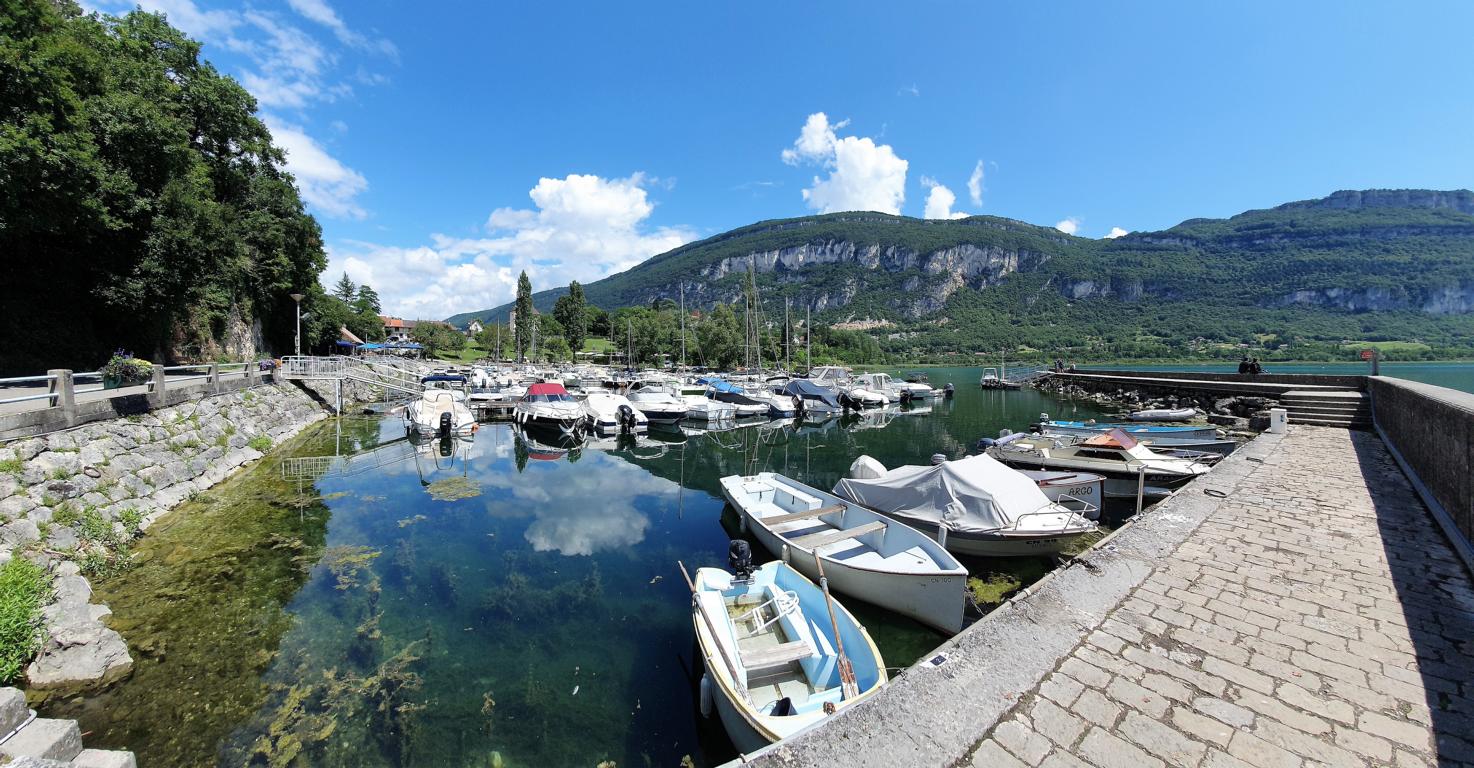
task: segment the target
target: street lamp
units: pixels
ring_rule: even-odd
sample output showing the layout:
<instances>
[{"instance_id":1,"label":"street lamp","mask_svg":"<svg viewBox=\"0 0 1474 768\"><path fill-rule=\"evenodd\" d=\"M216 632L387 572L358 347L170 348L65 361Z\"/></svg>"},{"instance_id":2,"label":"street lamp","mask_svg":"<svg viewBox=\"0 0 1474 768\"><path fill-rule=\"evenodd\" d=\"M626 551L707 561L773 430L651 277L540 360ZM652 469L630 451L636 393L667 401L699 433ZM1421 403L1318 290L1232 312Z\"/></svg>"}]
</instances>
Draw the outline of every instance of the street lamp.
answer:
<instances>
[{"instance_id":1,"label":"street lamp","mask_svg":"<svg viewBox=\"0 0 1474 768\"><path fill-rule=\"evenodd\" d=\"M305 298L305 294L297 293L293 293L289 296L295 301L296 308L295 355L301 356L301 331L300 326L301 318L300 301Z\"/></svg>"}]
</instances>

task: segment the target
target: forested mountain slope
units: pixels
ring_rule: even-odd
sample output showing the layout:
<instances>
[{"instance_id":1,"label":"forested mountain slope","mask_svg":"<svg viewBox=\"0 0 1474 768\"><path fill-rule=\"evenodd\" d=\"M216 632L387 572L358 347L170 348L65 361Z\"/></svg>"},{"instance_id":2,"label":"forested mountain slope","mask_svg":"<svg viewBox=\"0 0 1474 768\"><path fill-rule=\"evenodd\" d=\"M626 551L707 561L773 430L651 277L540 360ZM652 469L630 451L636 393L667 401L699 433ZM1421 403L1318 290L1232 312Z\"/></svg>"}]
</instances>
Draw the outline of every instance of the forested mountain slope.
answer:
<instances>
[{"instance_id":1,"label":"forested mountain slope","mask_svg":"<svg viewBox=\"0 0 1474 768\"><path fill-rule=\"evenodd\" d=\"M671 250L627 271L584 286L589 302L608 309L676 298L683 285L688 305L697 309L739 299L747 271L754 270L770 317L789 301L798 313L809 307L823 323L870 321L891 351L907 353L966 352L1007 347L1094 349L1117 355L1179 354L1186 348L1267 342L1271 345L1369 339L1417 341L1439 348L1468 348L1474 326L1474 194L1469 191L1370 190L1337 192L1329 197L1247 212L1228 219L1192 219L1165 231L1136 233L1112 240L1091 240L1012 220L983 216L952 220L923 220L872 213L845 213L762 222ZM505 320L509 306L451 317ZM563 289L536 294L536 305L545 312Z\"/></svg>"}]
</instances>

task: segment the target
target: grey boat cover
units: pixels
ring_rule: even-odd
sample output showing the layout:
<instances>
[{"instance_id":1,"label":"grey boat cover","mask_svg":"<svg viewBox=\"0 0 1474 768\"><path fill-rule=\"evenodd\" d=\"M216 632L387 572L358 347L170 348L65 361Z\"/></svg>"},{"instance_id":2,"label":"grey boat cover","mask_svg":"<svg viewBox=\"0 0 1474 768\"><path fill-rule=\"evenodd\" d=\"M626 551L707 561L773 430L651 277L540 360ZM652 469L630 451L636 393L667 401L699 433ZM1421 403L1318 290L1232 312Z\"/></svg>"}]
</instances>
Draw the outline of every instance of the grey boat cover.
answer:
<instances>
[{"instance_id":1,"label":"grey boat cover","mask_svg":"<svg viewBox=\"0 0 1474 768\"><path fill-rule=\"evenodd\" d=\"M986 455L977 455L932 466L901 466L876 479L841 479L834 489L836 495L891 516L918 520L960 532L983 532L1013 527L1021 515L1048 510L1054 505L1030 478Z\"/></svg>"}]
</instances>

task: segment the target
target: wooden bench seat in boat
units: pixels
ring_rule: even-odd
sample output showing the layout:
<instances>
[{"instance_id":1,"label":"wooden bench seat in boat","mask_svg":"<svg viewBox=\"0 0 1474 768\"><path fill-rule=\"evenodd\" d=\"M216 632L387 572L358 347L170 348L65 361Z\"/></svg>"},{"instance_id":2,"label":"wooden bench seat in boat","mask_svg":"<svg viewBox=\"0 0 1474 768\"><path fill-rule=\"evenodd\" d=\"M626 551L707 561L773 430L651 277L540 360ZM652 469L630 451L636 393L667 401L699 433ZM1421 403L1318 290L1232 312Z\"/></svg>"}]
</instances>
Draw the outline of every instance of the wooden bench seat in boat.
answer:
<instances>
[{"instance_id":1,"label":"wooden bench seat in boat","mask_svg":"<svg viewBox=\"0 0 1474 768\"><path fill-rule=\"evenodd\" d=\"M805 549L813 549L846 539L859 537L877 531L884 530L888 525L883 521L874 521L863 525L848 529L837 529L804 536L791 540L793 544Z\"/></svg>"},{"instance_id":2,"label":"wooden bench seat in boat","mask_svg":"<svg viewBox=\"0 0 1474 768\"><path fill-rule=\"evenodd\" d=\"M761 522L769 526L813 518L845 510L847 506L838 504L814 509L791 513L769 516L760 518Z\"/></svg>"},{"instance_id":3,"label":"wooden bench seat in boat","mask_svg":"<svg viewBox=\"0 0 1474 768\"><path fill-rule=\"evenodd\" d=\"M783 665L809 657L814 654L814 648L810 643L803 640L797 640L755 650L742 651L740 655L742 665L749 672Z\"/></svg>"}]
</instances>

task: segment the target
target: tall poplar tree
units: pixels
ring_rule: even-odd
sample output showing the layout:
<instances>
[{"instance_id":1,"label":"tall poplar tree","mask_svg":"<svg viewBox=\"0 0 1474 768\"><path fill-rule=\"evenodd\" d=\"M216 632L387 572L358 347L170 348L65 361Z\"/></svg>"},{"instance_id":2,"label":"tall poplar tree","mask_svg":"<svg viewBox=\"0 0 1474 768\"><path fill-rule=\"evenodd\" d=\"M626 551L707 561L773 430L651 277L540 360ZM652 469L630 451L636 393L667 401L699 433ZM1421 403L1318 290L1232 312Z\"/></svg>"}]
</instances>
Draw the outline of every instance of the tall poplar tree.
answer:
<instances>
[{"instance_id":1,"label":"tall poplar tree","mask_svg":"<svg viewBox=\"0 0 1474 768\"><path fill-rule=\"evenodd\" d=\"M533 328L539 323L534 311L532 296L532 289L529 278L523 270L519 276L515 309L516 349L519 360L524 358L531 343Z\"/></svg>"}]
</instances>

